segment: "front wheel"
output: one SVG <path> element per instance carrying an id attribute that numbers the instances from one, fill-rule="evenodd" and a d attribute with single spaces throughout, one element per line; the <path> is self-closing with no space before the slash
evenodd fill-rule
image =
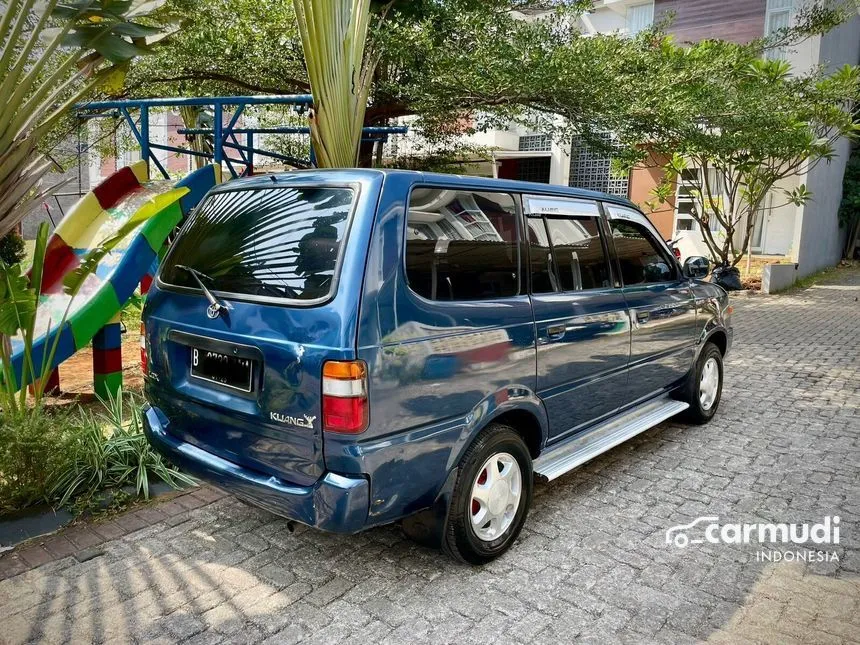
<path id="1" fill-rule="evenodd" d="M 686 384 L 682 390 L 680 398 L 691 406 L 682 414 L 683 419 L 693 424 L 704 424 L 711 420 L 715 414 L 721 398 L 723 379 L 723 364 L 722 355 L 719 349 L 715 344 L 708 342 L 703 348 Z"/>
<path id="2" fill-rule="evenodd" d="M 517 538 L 526 519 L 532 498 L 533 476 L 531 456 L 523 440 L 512 428 L 499 424 L 490 424 L 467 450 L 461 461 L 459 473 L 452 497 L 443 543 L 444 550 L 461 561 L 476 565 L 485 564 L 505 552 Z"/>

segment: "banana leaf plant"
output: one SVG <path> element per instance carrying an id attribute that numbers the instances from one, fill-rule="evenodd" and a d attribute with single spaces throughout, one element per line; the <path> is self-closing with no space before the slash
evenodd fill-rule
<path id="1" fill-rule="evenodd" d="M 38 230 L 35 246 L 33 268 L 28 276 L 19 264 L 8 266 L 0 259 L 0 362 L 2 362 L 2 382 L 0 388 L 3 409 L 15 414 L 26 407 L 26 388 L 20 387 L 11 363 L 12 348 L 10 338 L 20 332 L 24 343 L 21 383 L 25 384 L 38 376 L 46 376 L 44 366 L 37 373 L 33 360 L 33 340 L 38 308 L 38 298 L 42 282 L 42 269 L 47 246 L 48 232 L 48 223 L 42 223 Z"/>
<path id="2" fill-rule="evenodd" d="M 60 186 L 45 188 L 40 185 L 44 175 L 56 165 L 41 147 L 48 133 L 57 128 L 74 104 L 86 98 L 101 84 L 116 86 L 121 83 L 129 63 L 135 57 L 149 52 L 152 44 L 167 35 L 164 24 L 153 25 L 140 23 L 149 19 L 165 0 L 9 0 L 4 4 L 0 25 L 0 172 L 0 239 L 13 229 L 27 214 Z"/>
<path id="3" fill-rule="evenodd" d="M 314 108 L 310 120 L 311 140 L 319 167 L 353 167 L 357 165 L 361 137 L 371 80 L 379 58 L 374 52 L 365 52 L 370 14 L 370 0 L 295 0 L 294 5 L 300 31 L 305 61 L 314 100 Z"/>

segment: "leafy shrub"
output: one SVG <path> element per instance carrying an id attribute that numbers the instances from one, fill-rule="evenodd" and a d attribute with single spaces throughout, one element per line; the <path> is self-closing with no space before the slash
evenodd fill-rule
<path id="1" fill-rule="evenodd" d="M 851 226 L 860 216 L 860 148 L 856 148 L 849 159 L 846 168 L 843 181 L 843 188 L 842 199 L 839 212 L 840 226 Z"/>
<path id="2" fill-rule="evenodd" d="M 132 393 L 120 394 L 103 402 L 106 412 L 98 415 L 83 411 L 81 426 L 70 447 L 71 457 L 63 469 L 55 474 L 51 495 L 62 506 L 71 500 L 92 499 L 103 493 L 116 491 L 133 484 L 138 495 L 148 499 L 153 479 L 160 480 L 175 488 L 196 483 L 193 478 L 178 471 L 151 448 L 143 433 L 140 401 Z"/>
<path id="3" fill-rule="evenodd" d="M 26 254 L 24 239 L 14 231 L 1 238 L 0 239 L 0 258 L 5 264 L 10 265 L 17 264 L 23 262 Z"/>
<path id="4" fill-rule="evenodd" d="M 54 473 L 67 469 L 70 463 L 70 447 L 73 441 L 74 427 L 78 420 L 77 416 L 67 409 L 51 410 L 41 408 L 17 414 L 7 413 L 0 415 L 0 513 L 18 509 L 51 500 L 52 478 Z"/>
<path id="5" fill-rule="evenodd" d="M 140 327 L 144 298 L 139 292 L 135 292 L 129 299 L 123 307 L 121 313 L 121 320 L 131 334 L 137 334 Z"/>

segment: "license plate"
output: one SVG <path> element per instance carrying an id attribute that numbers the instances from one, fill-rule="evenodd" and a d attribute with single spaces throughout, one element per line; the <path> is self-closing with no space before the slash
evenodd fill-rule
<path id="1" fill-rule="evenodd" d="M 192 377 L 244 392 L 249 392 L 253 390 L 254 360 L 232 356 L 200 348 L 192 347 L 190 373 Z"/>

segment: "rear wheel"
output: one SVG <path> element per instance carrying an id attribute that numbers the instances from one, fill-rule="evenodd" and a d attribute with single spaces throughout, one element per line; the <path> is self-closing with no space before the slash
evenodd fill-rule
<path id="1" fill-rule="evenodd" d="M 682 414 L 682 418 L 689 423 L 704 424 L 711 420 L 716 412 L 721 398 L 723 379 L 723 364 L 722 355 L 719 349 L 715 344 L 708 342 L 703 348 L 686 384 L 682 389 L 680 398 L 691 406 Z"/>
<path id="2" fill-rule="evenodd" d="M 462 456 L 459 473 L 452 497 L 442 547 L 454 557 L 468 563 L 478 565 L 488 562 L 505 552 L 515 541 L 526 519 L 531 502 L 533 479 L 531 456 L 523 440 L 512 428 L 499 424 L 490 424 Z"/>

